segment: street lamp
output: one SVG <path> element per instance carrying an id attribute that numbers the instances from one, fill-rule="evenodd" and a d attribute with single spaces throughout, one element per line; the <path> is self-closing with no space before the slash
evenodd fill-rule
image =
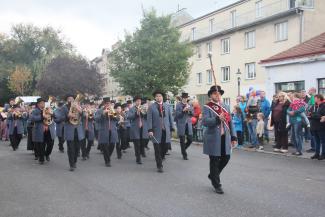
<path id="1" fill-rule="evenodd" d="M 238 70 L 236 74 L 237 75 L 238 89 L 238 96 L 240 96 L 240 90 L 241 76 L 241 72 L 239 68 L 238 69 Z"/>

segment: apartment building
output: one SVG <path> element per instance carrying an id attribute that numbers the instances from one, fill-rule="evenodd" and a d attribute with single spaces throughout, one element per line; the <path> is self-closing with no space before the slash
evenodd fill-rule
<path id="1" fill-rule="evenodd" d="M 221 85 L 225 91 L 224 98 L 225 103 L 233 105 L 238 94 L 245 95 L 251 86 L 258 90 L 265 90 L 268 80 L 266 74 L 265 68 L 259 64 L 260 61 L 290 48 L 324 32 L 325 32 L 325 25 L 321 23 L 325 20 L 325 0 L 242 0 L 197 18 L 178 26 L 182 34 L 180 40 L 192 42 L 195 47 L 195 53 L 189 60 L 192 66 L 188 83 L 183 89 L 191 94 L 189 95 L 196 96 L 202 104 L 207 100 L 207 91 L 214 82 L 209 59 L 207 54 L 211 53 L 217 84 Z"/>

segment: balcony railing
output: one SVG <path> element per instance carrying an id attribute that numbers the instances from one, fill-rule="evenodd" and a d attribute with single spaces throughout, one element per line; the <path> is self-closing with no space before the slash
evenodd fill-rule
<path id="1" fill-rule="evenodd" d="M 187 40 L 191 41 L 195 41 L 212 35 L 223 31 L 242 26 L 276 15 L 302 5 L 296 3 L 294 7 L 290 7 L 288 0 L 278 0 L 271 3 L 258 8 L 254 8 L 254 9 L 244 13 L 238 14 L 235 16 L 235 20 L 232 19 L 230 11 L 229 12 L 229 19 L 224 20 L 219 22 L 215 22 L 212 26 L 212 29 L 209 25 L 209 19 L 207 19 L 205 25 L 200 24 L 200 27 L 195 27 L 194 34 L 192 29 L 190 32 L 184 33 L 183 32 L 181 40 L 183 41 Z M 216 20 L 217 18 L 213 19 Z M 310 1 L 312 0 L 307 0 Z"/>

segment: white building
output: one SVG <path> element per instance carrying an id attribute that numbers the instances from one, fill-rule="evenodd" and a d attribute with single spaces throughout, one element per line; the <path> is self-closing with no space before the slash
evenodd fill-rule
<path id="1" fill-rule="evenodd" d="M 92 64 L 95 64 L 101 75 L 102 73 L 104 82 L 103 96 L 108 96 L 115 99 L 117 97 L 120 95 L 120 89 L 118 83 L 114 81 L 113 77 L 111 76 L 110 75 L 109 70 L 109 66 L 108 68 L 109 62 L 110 50 L 108 49 L 103 49 L 102 51 L 102 55 L 92 60 Z"/>
<path id="2" fill-rule="evenodd" d="M 316 88 L 318 93 L 325 95 L 325 31 L 324 33 L 290 49 L 273 56 L 260 62 L 266 69 L 266 91 L 268 98 L 272 99 L 272 95 L 279 91 L 290 92 L 294 92 L 303 90 L 307 90 L 312 87 Z"/>

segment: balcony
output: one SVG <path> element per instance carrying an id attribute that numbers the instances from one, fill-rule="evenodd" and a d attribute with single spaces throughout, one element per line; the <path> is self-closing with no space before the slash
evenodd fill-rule
<path id="1" fill-rule="evenodd" d="M 189 41 L 199 42 L 215 35 L 230 31 L 239 29 L 255 23 L 266 21 L 273 18 L 290 12 L 294 13 L 294 9 L 303 7 L 307 8 L 311 8 L 313 5 L 313 0 L 298 0 L 294 1 L 282 0 L 276 0 L 270 4 L 264 5 L 255 5 L 254 9 L 244 13 L 237 13 L 233 14 L 231 9 L 229 12 L 229 19 L 211 23 L 207 17 L 205 25 L 200 23 L 200 26 L 192 28 L 189 32 L 182 34 L 181 40 L 184 41 L 188 40 Z M 215 21 L 218 19 L 216 15 Z"/>

